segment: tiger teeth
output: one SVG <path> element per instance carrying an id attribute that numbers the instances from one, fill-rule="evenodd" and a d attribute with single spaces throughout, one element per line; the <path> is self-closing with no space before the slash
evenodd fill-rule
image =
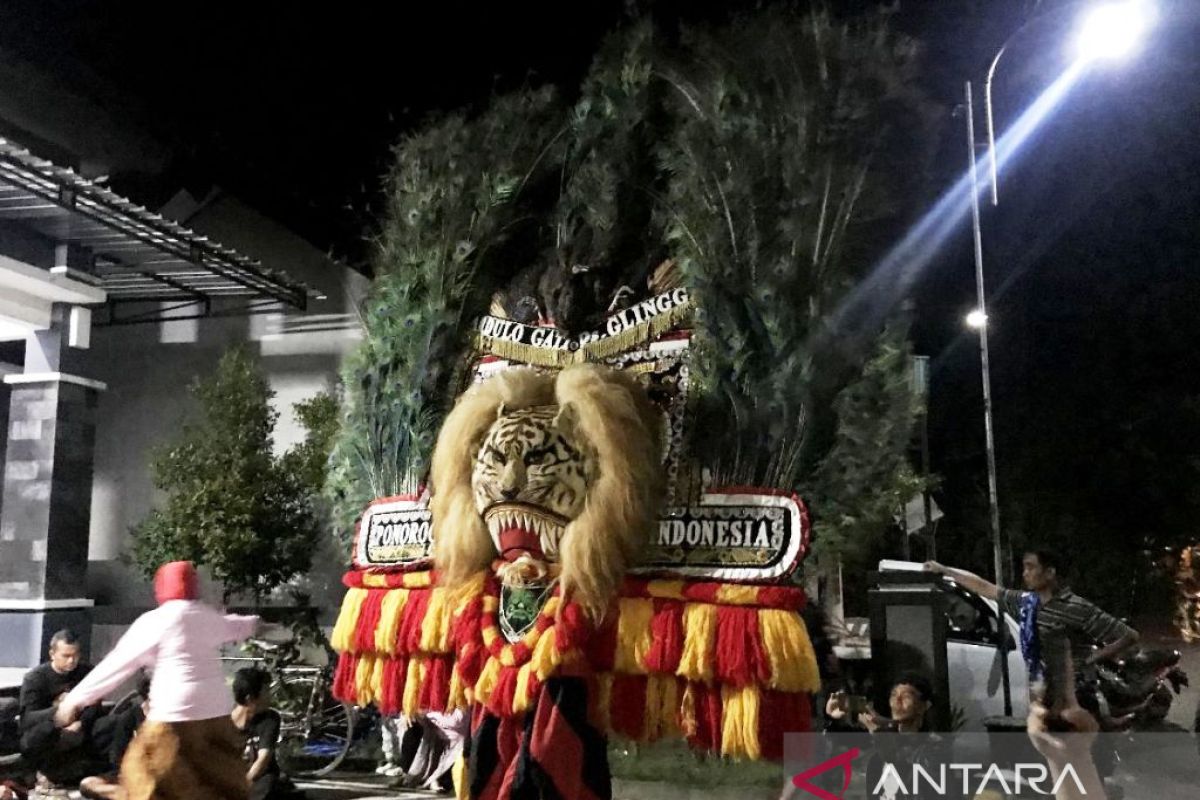
<path id="1" fill-rule="evenodd" d="M 556 526 L 547 525 L 547 529 L 540 537 L 543 549 L 548 557 L 556 558 L 558 555 L 560 531 Z"/>

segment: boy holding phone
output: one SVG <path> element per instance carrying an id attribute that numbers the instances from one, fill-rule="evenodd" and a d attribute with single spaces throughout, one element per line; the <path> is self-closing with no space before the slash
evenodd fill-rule
<path id="1" fill-rule="evenodd" d="M 841 692 L 831 694 L 826 705 L 826 716 L 830 723 L 828 729 L 860 728 L 870 732 L 887 731 L 906 733 L 928 731 L 928 712 L 933 700 L 932 684 L 924 677 L 913 672 L 899 677 L 893 685 L 889 697 L 890 718 L 880 715 L 871 708 L 866 698 Z"/>

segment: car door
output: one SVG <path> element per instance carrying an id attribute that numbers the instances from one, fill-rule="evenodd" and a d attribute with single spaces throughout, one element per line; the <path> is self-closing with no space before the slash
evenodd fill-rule
<path id="1" fill-rule="evenodd" d="M 948 581 L 938 584 L 946 599 L 947 635 L 947 659 L 952 717 L 961 715 L 964 730 L 984 730 L 984 718 L 1004 715 L 1004 696 L 999 656 L 998 618 L 995 604 Z M 1013 716 L 1024 717 L 1027 711 L 1027 681 L 1026 670 L 1017 647 L 1018 631 L 1014 620 L 1005 617 L 1009 633 L 1008 660 Z"/>

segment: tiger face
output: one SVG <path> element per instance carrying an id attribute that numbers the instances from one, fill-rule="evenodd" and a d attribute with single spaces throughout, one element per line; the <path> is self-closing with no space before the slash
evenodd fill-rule
<path id="1" fill-rule="evenodd" d="M 536 561 L 557 561 L 561 542 L 566 526 L 582 512 L 588 490 L 594 478 L 594 463 L 579 440 L 574 422 L 574 407 L 568 404 L 563 406 L 539 406 L 508 412 L 502 407 L 476 456 L 472 476 L 472 487 L 476 508 L 484 520 L 498 553 L 509 561 L 527 555 Z"/>

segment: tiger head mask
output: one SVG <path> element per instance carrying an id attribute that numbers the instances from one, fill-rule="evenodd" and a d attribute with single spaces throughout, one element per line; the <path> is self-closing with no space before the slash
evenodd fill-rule
<path id="1" fill-rule="evenodd" d="M 588 364 L 567 368 L 556 376 L 525 369 L 511 369 L 467 391 L 448 416 L 439 435 L 432 462 L 434 559 L 446 583 L 461 583 L 500 557 L 503 562 L 496 571 L 505 584 L 560 575 L 564 594 L 580 603 L 594 620 L 602 617 L 624 574 L 652 533 L 663 491 L 657 412 L 635 380 L 623 373 Z"/>

